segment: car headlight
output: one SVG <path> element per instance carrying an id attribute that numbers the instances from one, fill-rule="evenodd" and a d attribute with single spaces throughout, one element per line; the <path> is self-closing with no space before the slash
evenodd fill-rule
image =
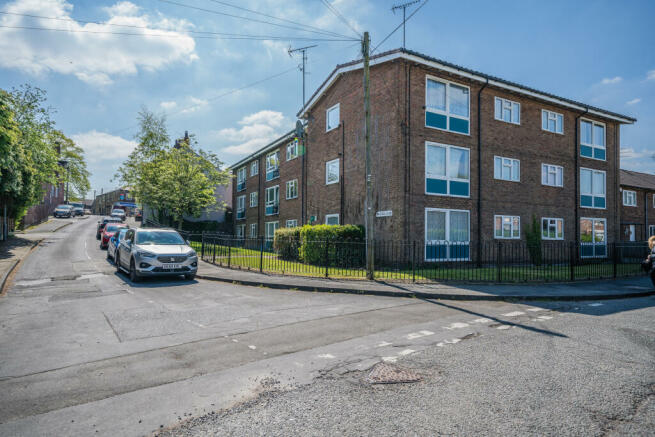
<path id="1" fill-rule="evenodd" d="M 147 258 L 151 258 L 156 256 L 155 254 L 145 251 L 139 251 L 137 252 L 138 256 Z"/>
<path id="2" fill-rule="evenodd" d="M 186 255 L 188 257 L 193 257 L 197 255 L 197 253 L 193 250 L 189 251 Z"/>

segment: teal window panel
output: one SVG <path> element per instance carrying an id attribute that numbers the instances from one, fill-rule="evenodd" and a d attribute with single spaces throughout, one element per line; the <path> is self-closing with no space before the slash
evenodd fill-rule
<path id="1" fill-rule="evenodd" d="M 599 257 L 603 257 L 606 256 L 607 252 L 606 246 L 604 245 L 595 245 L 595 256 Z"/>
<path id="2" fill-rule="evenodd" d="M 447 129 L 447 117 L 444 115 L 426 111 L 426 126 L 436 128 L 443 129 Z"/>
<path id="3" fill-rule="evenodd" d="M 431 179 L 427 178 L 426 181 L 426 192 L 432 194 L 448 194 L 447 187 L 447 181 L 440 179 Z"/>
<path id="4" fill-rule="evenodd" d="M 594 256 L 594 246 L 591 244 L 581 244 L 581 256 L 585 257 L 589 257 Z"/>
<path id="5" fill-rule="evenodd" d="M 462 196 L 469 196 L 469 182 L 451 181 L 450 182 L 450 193 L 451 195 Z"/>
<path id="6" fill-rule="evenodd" d="M 276 205 L 274 206 L 266 206 L 266 215 L 271 215 L 278 214 L 278 206 Z"/>
<path id="7" fill-rule="evenodd" d="M 470 249 L 468 244 L 454 244 L 450 246 L 450 259 L 468 259 L 469 255 Z"/>
<path id="8" fill-rule="evenodd" d="M 583 145 L 581 145 L 580 148 L 580 152 L 581 156 L 588 157 L 592 158 L 594 156 L 593 153 L 593 148 L 589 146 Z"/>
<path id="9" fill-rule="evenodd" d="M 597 208 L 605 208 L 606 206 L 606 199 L 603 197 L 594 197 L 593 202 L 593 206 Z"/>
<path id="10" fill-rule="evenodd" d="M 601 160 L 605 160 L 606 158 L 606 150 L 604 149 L 595 148 L 594 151 L 594 158 Z"/>
<path id="11" fill-rule="evenodd" d="M 463 120 L 458 118 L 450 117 L 450 130 L 456 132 L 467 134 L 469 133 L 469 121 L 467 120 Z"/>
<path id="12" fill-rule="evenodd" d="M 584 207 L 593 207 L 593 196 L 587 195 L 582 195 L 581 198 L 581 206 Z"/>
<path id="13" fill-rule="evenodd" d="M 426 244 L 426 259 L 431 260 L 445 259 L 447 256 L 448 246 L 444 244 Z"/>

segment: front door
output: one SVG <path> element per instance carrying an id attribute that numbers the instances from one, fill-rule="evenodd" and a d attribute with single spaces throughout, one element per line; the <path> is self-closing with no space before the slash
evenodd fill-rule
<path id="1" fill-rule="evenodd" d="M 629 225 L 629 241 L 633 242 L 637 240 L 636 239 L 635 225 Z"/>

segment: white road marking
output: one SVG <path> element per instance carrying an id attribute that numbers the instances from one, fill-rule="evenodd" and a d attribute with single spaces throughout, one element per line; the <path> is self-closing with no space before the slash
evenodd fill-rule
<path id="1" fill-rule="evenodd" d="M 552 316 L 539 316 L 538 319 L 541 320 L 548 320 L 552 319 Z"/>
<path id="2" fill-rule="evenodd" d="M 379 343 L 376 347 L 383 347 L 392 345 L 392 343 L 383 341 L 384 342 Z"/>
<path id="3" fill-rule="evenodd" d="M 510 325 L 502 325 L 500 326 L 499 326 L 495 329 L 504 330 L 510 329 Z"/>
<path id="4" fill-rule="evenodd" d="M 386 357 L 382 357 L 382 360 L 385 362 L 389 362 L 393 363 L 397 362 L 397 360 L 398 358 L 394 356 L 390 356 Z"/>
<path id="5" fill-rule="evenodd" d="M 409 334 L 405 337 L 409 340 L 411 340 L 419 338 L 426 336 L 434 335 L 434 332 L 429 331 L 425 330 L 423 330 L 418 332 Z"/>
<path id="6" fill-rule="evenodd" d="M 457 338 L 450 340 L 446 340 L 443 342 L 436 343 L 438 347 L 442 347 L 448 344 L 455 344 L 460 342 L 462 340 L 458 338 Z"/>
<path id="7" fill-rule="evenodd" d="M 204 328 L 205 326 L 199 323 L 194 322 L 188 319 L 186 321 L 197 327 Z"/>
<path id="8" fill-rule="evenodd" d="M 458 322 L 453 322 L 455 323 L 451 323 L 448 327 L 442 327 L 445 329 L 451 330 L 463 328 L 470 326 L 468 323 Z"/>
<path id="9" fill-rule="evenodd" d="M 405 349 L 398 354 L 401 356 L 405 356 L 414 353 L 415 351 L 411 349 Z"/>
<path id="10" fill-rule="evenodd" d="M 96 278 L 106 276 L 102 273 L 91 273 L 93 274 L 88 274 L 82 275 L 76 278 L 76 280 L 79 280 Z"/>
<path id="11" fill-rule="evenodd" d="M 587 305 L 594 307 L 602 306 L 604 304 L 600 303 L 592 303 Z"/>
<path id="12" fill-rule="evenodd" d="M 537 312 L 539 311 L 543 311 L 546 309 L 540 308 L 528 308 L 527 311 Z"/>
<path id="13" fill-rule="evenodd" d="M 17 286 L 24 286 L 37 285 L 47 283 L 53 281 L 49 278 L 45 278 L 47 279 L 26 280 L 22 281 L 18 281 L 14 284 Z"/>
<path id="14" fill-rule="evenodd" d="M 87 241 L 85 240 L 84 242 L 85 254 L 87 258 L 87 259 L 91 260 L 91 258 L 88 253 L 87 250 Z"/>
<path id="15" fill-rule="evenodd" d="M 232 339 L 233 342 L 238 343 L 238 340 L 236 339 Z"/>
<path id="16" fill-rule="evenodd" d="M 335 357 L 334 355 L 327 353 L 326 354 L 322 354 L 318 355 L 319 358 L 330 359 L 334 359 Z"/>
<path id="17" fill-rule="evenodd" d="M 480 319 L 476 319 L 472 321 L 470 322 L 472 323 L 486 323 L 491 322 L 491 319 L 483 318 L 478 318 Z"/>
<path id="18" fill-rule="evenodd" d="M 515 317 L 523 315 L 525 315 L 525 312 L 519 311 L 515 311 L 509 313 L 503 314 L 503 316 L 508 317 Z"/>
<path id="19" fill-rule="evenodd" d="M 253 345 L 249 345 L 248 348 L 252 350 L 255 350 L 256 348 L 257 347 Z"/>

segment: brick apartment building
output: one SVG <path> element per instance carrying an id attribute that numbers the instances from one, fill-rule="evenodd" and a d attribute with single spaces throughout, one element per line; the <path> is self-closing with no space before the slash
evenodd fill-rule
<path id="1" fill-rule="evenodd" d="M 619 241 L 619 145 L 620 125 L 635 123 L 635 119 L 529 88 L 404 49 L 399 49 L 371 57 L 370 84 L 374 190 L 375 238 L 382 240 L 414 240 L 426 243 L 425 259 L 469 258 L 470 244 L 498 239 L 525 240 L 525 227 L 536 217 L 545 239 L 585 242 L 582 256 L 605 256 L 605 242 Z M 295 215 L 301 214 L 301 223 L 364 223 L 365 177 L 365 159 L 362 72 L 363 64 L 360 60 L 337 66 L 297 115 L 306 121 L 303 167 L 294 173 L 289 169 L 282 180 L 298 178 L 304 195 Z M 451 249 L 438 247 L 441 242 L 458 243 L 457 255 L 449 253 Z M 280 217 L 288 215 L 280 204 Z"/>
<path id="2" fill-rule="evenodd" d="M 621 220 L 620 224 L 621 230 L 620 236 L 622 241 L 642 241 L 655 234 L 655 175 L 625 170 L 620 170 L 620 182 L 622 198 L 621 215 Z"/>

